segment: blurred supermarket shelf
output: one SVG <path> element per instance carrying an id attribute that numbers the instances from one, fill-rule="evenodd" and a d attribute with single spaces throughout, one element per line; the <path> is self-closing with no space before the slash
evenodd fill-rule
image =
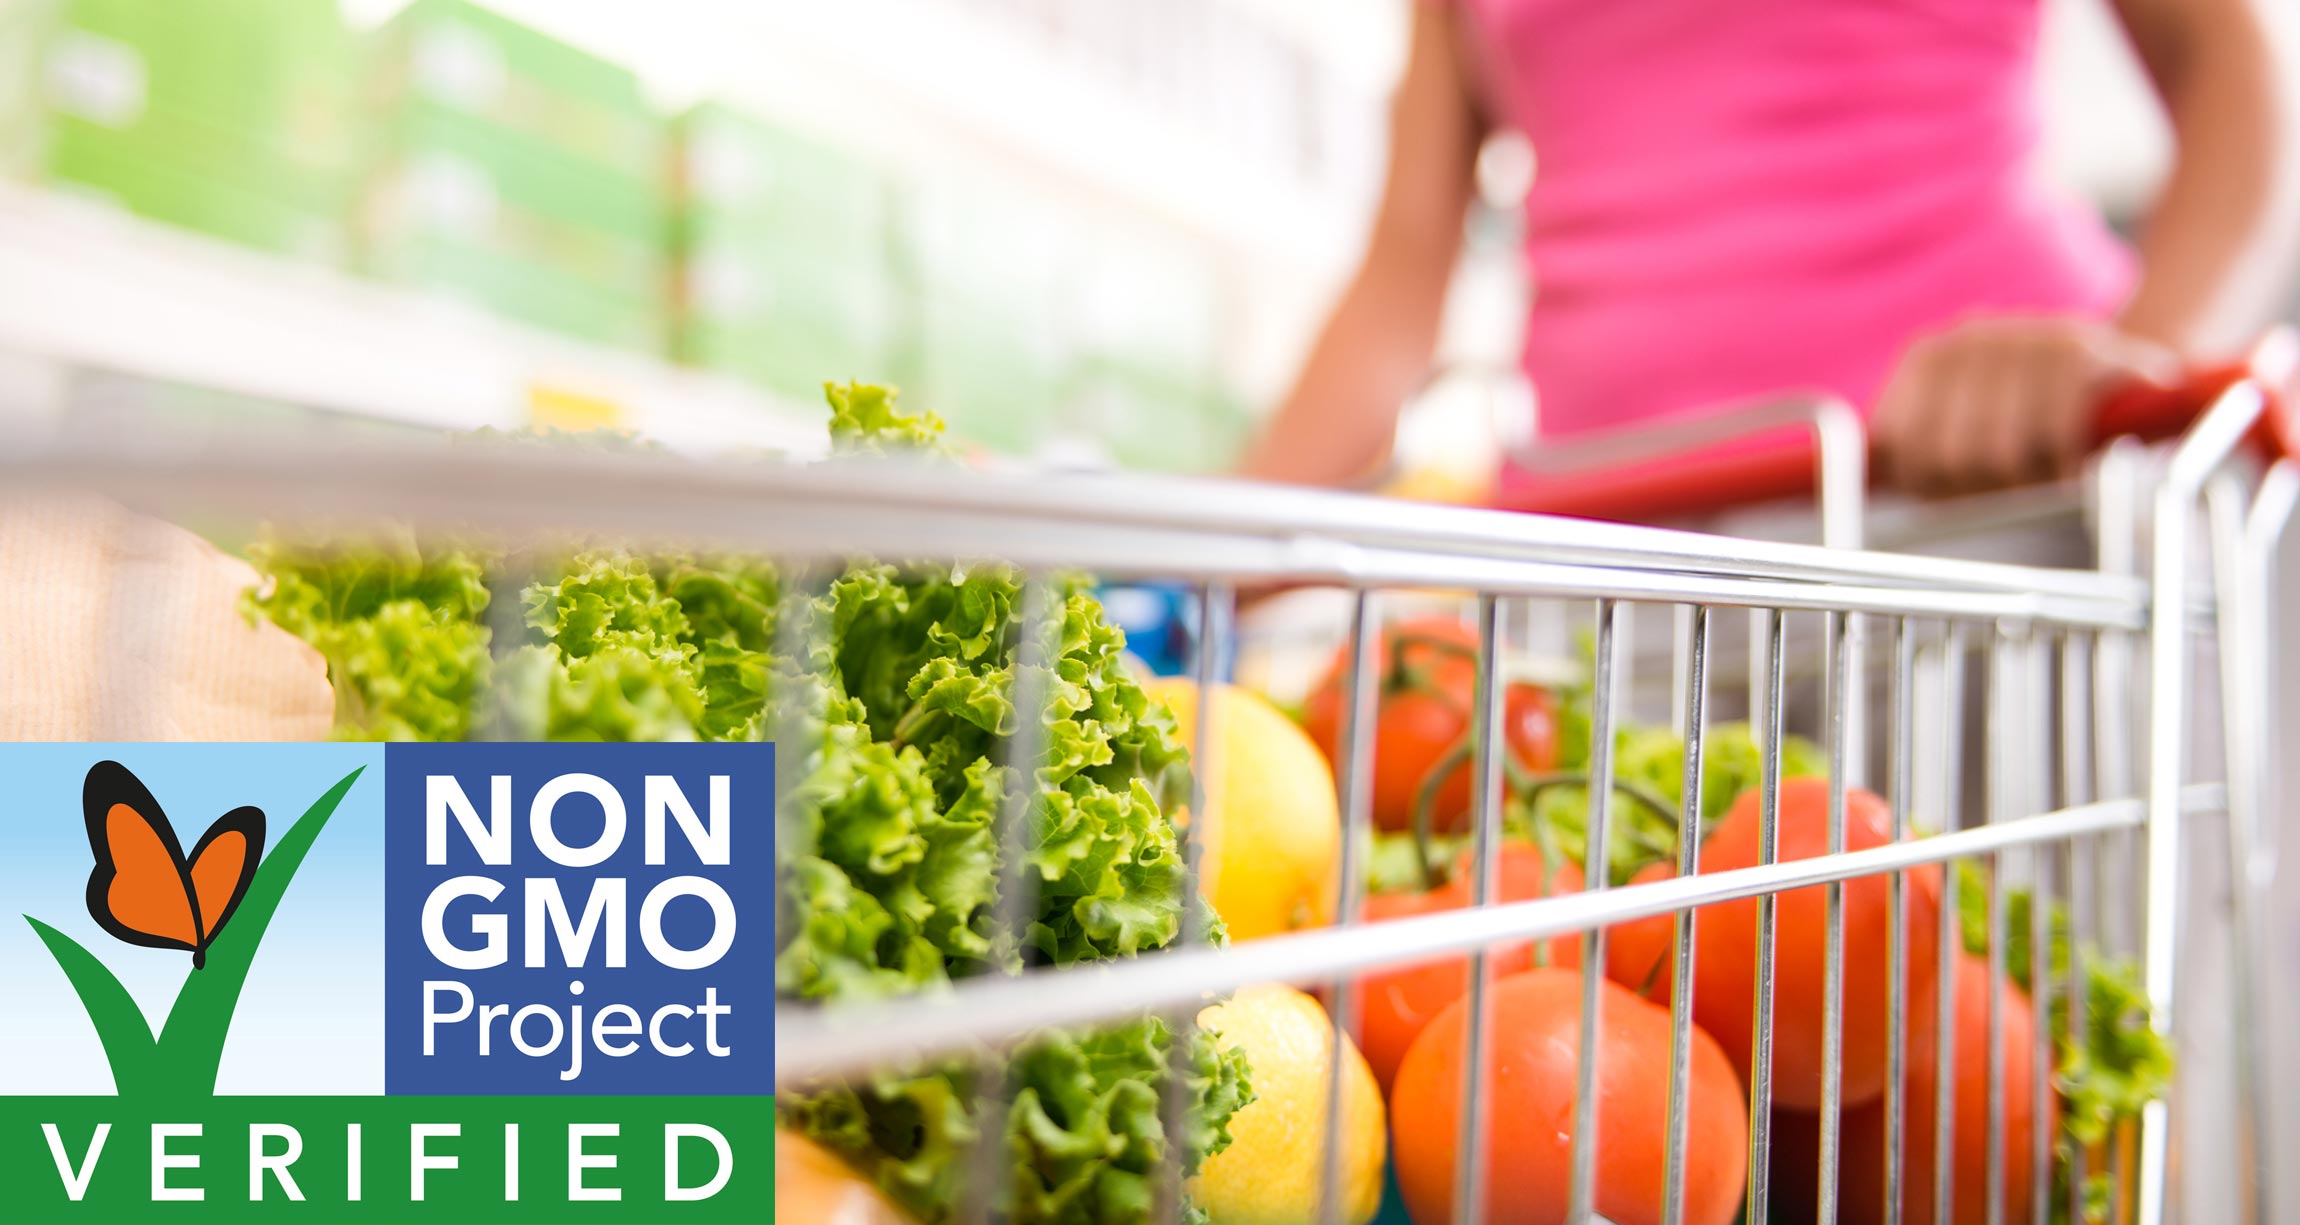
<path id="1" fill-rule="evenodd" d="M 49 191 L 0 182 L 0 351 L 17 371 L 0 400 L 0 414 L 57 411 L 73 380 L 26 377 L 23 369 L 43 363 L 415 426 L 457 429 L 540 425 L 627 427 L 687 451 L 763 447 L 810 455 L 825 446 L 822 410 L 779 400 L 745 383 L 630 353 L 599 348 L 506 321 L 475 308 L 230 245 Z M 41 404 L 27 387 L 47 387 L 51 403 Z"/>
<path id="2" fill-rule="evenodd" d="M 635 68 L 657 90 L 737 100 L 910 166 L 936 162 L 981 173 L 1030 176 L 1093 204 L 1169 224 L 1280 272 L 1329 275 L 1346 265 L 1379 167 L 1379 121 L 1395 47 L 1395 13 L 1369 0 L 1332 5 L 1346 12 L 1321 24 L 1359 32 L 1343 47 L 1297 35 L 1304 23 L 1269 20 L 1263 6 L 1215 4 L 1051 6 L 995 0 L 848 0 L 835 4 L 740 4 L 701 0 L 662 0 L 638 23 L 617 0 L 489 0 L 490 6 L 552 35 Z"/>
<path id="3" fill-rule="evenodd" d="M 487 0 L 498 11 L 637 70 L 666 106 L 714 96 L 900 169 L 931 199 L 987 185 L 1036 196 L 1055 216 L 1016 214 L 1013 229 L 1040 241 L 1007 245 L 1026 280 L 1032 260 L 1077 245 L 1061 218 L 1092 218 L 1095 247 L 1132 246 L 1137 232 L 1188 244 L 1220 270 L 1225 314 L 1218 357 L 1228 382 L 1256 404 L 1279 395 L 1358 250 L 1380 184 L 1388 91 L 1403 54 L 1407 7 L 1392 0 L 1164 0 L 1156 4 L 1030 0 L 843 0 L 835 4 L 658 0 L 638 22 L 620 0 Z M 352 0 L 381 13 L 400 0 Z"/>

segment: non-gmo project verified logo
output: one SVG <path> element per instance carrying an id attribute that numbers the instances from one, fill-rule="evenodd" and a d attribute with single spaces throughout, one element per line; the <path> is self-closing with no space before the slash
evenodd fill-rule
<path id="1" fill-rule="evenodd" d="M 48 745 L 0 746 L 0 1009 L 0 1222 L 296 1221 L 763 1222 L 772 1218 L 772 749 L 765 745 Z"/>

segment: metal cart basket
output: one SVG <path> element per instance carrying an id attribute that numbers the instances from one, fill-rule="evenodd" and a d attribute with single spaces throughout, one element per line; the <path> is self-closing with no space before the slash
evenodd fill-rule
<path id="1" fill-rule="evenodd" d="M 2052 1156 L 2041 1126 L 2026 1185 L 2012 1185 L 2003 1158 L 2007 1091 L 2048 1095 L 2049 1027 L 2035 1026 L 2031 1084 L 2004 1086 L 2003 958 L 2020 941 L 2045 965 L 2047 898 L 2066 903 L 2077 947 L 2139 955 L 2157 1025 L 2174 1032 L 2181 1019 L 2183 930 L 2217 903 L 2186 887 L 2203 830 L 2225 824 L 2238 953 L 2224 1006 L 2235 1018 L 2238 1101 L 2220 1131 L 2241 1138 L 2247 1220 L 2267 1220 L 2272 1159 L 2256 991 L 2268 862 L 2260 847 L 2274 764 L 2265 667 L 2274 632 L 2267 564 L 2300 495 L 2300 467 L 2243 462 L 2276 397 L 2264 375 L 2230 381 L 2179 440 L 2148 503 L 2114 472 L 2103 496 L 2102 539 L 2151 541 L 2148 565 L 2075 571 L 1742 540 L 1646 527 L 1191 481 L 1099 476 L 1003 476 L 870 460 L 787 466 L 623 454 L 243 439 L 192 450 L 141 439 L 39 439 L 0 451 L 0 490 L 89 490 L 180 520 L 350 524 L 384 520 L 510 539 L 609 538 L 770 556 L 798 575 L 854 557 L 1011 562 L 1027 575 L 1024 618 L 1052 616 L 1044 594 L 1060 572 L 1189 582 L 1202 593 L 1195 659 L 1200 687 L 1213 681 L 1241 586 L 1331 584 L 1353 591 L 1339 921 L 1330 927 L 1219 947 L 1204 942 L 1119 961 L 965 979 L 946 992 L 831 1008 L 786 1002 L 777 1009 L 777 1084 L 792 1088 L 924 1058 L 988 1058 L 1038 1030 L 1158 1013 L 1187 1023 L 1210 998 L 1267 981 L 1322 988 L 1341 1001 L 1365 973 L 1469 953 L 1469 1086 L 1489 1043 L 1487 950 L 1532 939 L 1579 935 L 1585 966 L 1601 965 L 1609 925 L 1675 916 L 1667 1219 L 1682 1220 L 1687 1153 L 1707 1142 L 1686 1121 L 1695 925 L 1705 904 L 1755 898 L 1760 912 L 1746 1219 L 1767 1220 L 1775 897 L 1791 888 L 1826 888 L 1831 1020 L 1842 1002 L 1845 882 L 1882 874 L 1893 883 L 1886 1219 L 1899 1220 L 1907 1013 L 1901 914 L 1909 869 L 1971 860 L 1990 866 L 1989 1191 L 1996 1221 L 2024 1203 L 2032 1220 L 2052 1219 Z M 1591 844 L 1606 845 L 1619 697 L 1629 678 L 1617 628 L 1633 606 L 1678 606 L 1687 829 L 1699 829 L 1701 751 L 1715 696 L 1742 686 L 1711 663 L 1719 616 L 1746 610 L 1757 628 L 1747 697 L 1763 757 L 1764 864 L 1697 875 L 1700 838 L 1682 836 L 1674 878 L 1611 888 L 1600 871 L 1576 894 L 1514 903 L 1497 900 L 1502 767 L 1494 745 L 1512 604 L 1566 606 L 1594 639 Z M 1371 681 L 1388 589 L 1471 592 L 1482 650 L 1474 740 L 1474 906 L 1372 925 L 1362 923 L 1361 837 L 1370 829 Z M 1773 863 L 1792 620 L 1819 624 L 1833 854 Z M 2146 1114 L 2137 1146 L 2111 1170 L 2139 1225 L 2175 1219 L 2205 1107 L 2178 1092 Z M 1896 842 L 1843 851 L 1851 727 L 1862 719 L 1851 680 L 1874 663 L 1886 681 L 1875 735 Z M 1462 1222 L 1482 1220 L 1491 1103 L 1473 1099 L 1462 1115 L 1455 1202 Z M 1820 1219 L 1837 1218 L 1841 1041 L 1830 1024 L 1820 1138 Z M 1922 723 L 1963 717 L 1956 693 L 1975 658 L 1988 691 L 1985 760 L 1960 760 L 1959 737 Z M 1977 773 L 1987 782 L 1981 811 L 1961 811 L 1955 787 L 1933 788 L 1945 811 L 1915 811 L 1919 783 Z M 1595 1152 L 1574 1146 L 1570 1219 L 1596 1220 Z M 1593 1135 L 1597 1068 L 1584 1057 L 1571 1133 Z M 2077 959 L 2039 994 L 2066 994 L 2071 1030 L 2086 1023 Z M 2009 931 L 2004 881 L 2036 890 L 2026 931 Z M 1339 1219 L 1337 1126 L 1326 1131 L 1327 1220 Z M 1019 924 L 1029 880 L 1009 867 L 999 914 Z M 1193 793 L 1194 845 L 1224 816 L 1204 787 Z M 1200 779 L 1216 743 L 1206 714 L 1189 729 Z M 1941 1077 L 1937 1153 L 1950 1151 L 1952 1077 Z M 1584 977 L 1582 1034 L 1597 1024 L 1599 974 Z M 2191 730 L 2201 716 L 2220 723 L 2221 741 L 2195 754 Z M 1952 1163 L 1940 1162 L 1940 1221 L 1950 1221 Z M 1177 1206 L 1182 1171 L 1168 1168 L 1160 1203 Z M 1006 746 L 1009 760 L 1034 759 L 1027 729 Z M 1942 1009 L 1954 1007 L 1949 958 L 1941 959 Z"/>

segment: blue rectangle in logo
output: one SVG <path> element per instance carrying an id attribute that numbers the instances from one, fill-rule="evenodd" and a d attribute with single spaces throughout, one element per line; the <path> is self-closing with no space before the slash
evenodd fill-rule
<path id="1" fill-rule="evenodd" d="M 385 753 L 385 1082 L 390 1094 L 768 1094 L 772 1092 L 773 750 L 768 744 L 390 744 Z"/>

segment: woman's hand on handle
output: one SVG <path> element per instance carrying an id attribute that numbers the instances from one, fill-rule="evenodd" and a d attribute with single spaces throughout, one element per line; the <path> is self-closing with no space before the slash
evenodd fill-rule
<path id="1" fill-rule="evenodd" d="M 2174 132 L 2174 164 L 2141 232 L 2139 280 L 2116 325 L 2070 319 L 1986 320 L 1971 322 L 1920 343 L 1905 357 L 1873 419 L 1889 480 L 1930 493 L 2012 484 L 2069 470 L 2090 442 L 2089 413 L 2115 386 L 2136 380 L 2161 384 L 2176 378 L 2174 347 L 2192 360 L 2235 351 L 2271 319 L 2300 247 L 2300 149 L 2290 88 L 2297 67 L 2289 41 L 2275 36 L 2268 13 L 2289 0 L 2114 0 L 2114 6 L 2164 104 Z"/>
<path id="2" fill-rule="evenodd" d="M 1920 340 L 1907 351 L 1877 404 L 1871 429 L 1885 478 L 1904 489 L 1927 494 L 1951 494 L 2013 485 L 2073 473 L 2091 442 L 2091 413 L 2106 394 L 2130 383 L 2170 384 L 2181 376 L 2180 358 L 2169 349 L 2101 322 L 2076 318 L 1979 318 Z"/>

